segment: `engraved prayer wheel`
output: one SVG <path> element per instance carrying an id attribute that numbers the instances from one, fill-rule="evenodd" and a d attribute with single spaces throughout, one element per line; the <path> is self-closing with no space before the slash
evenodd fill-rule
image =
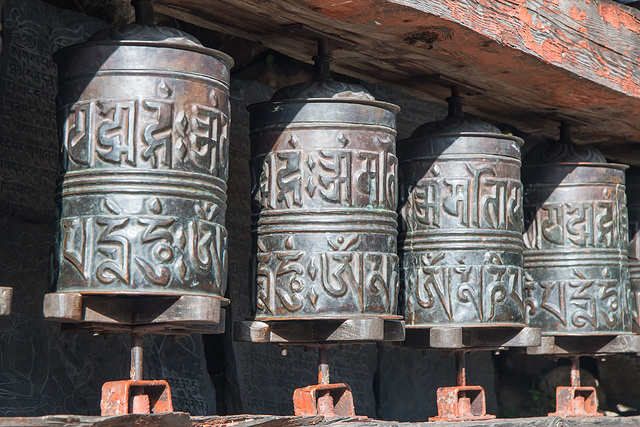
<path id="1" fill-rule="evenodd" d="M 133 24 L 98 32 L 85 43 L 62 49 L 55 56 L 59 72 L 58 116 L 61 138 L 57 203 L 59 208 L 55 244 L 53 281 L 57 292 L 73 292 L 85 294 L 194 295 L 216 297 L 224 296 L 227 273 L 227 232 L 224 226 L 228 167 L 229 87 L 231 58 L 220 52 L 204 47 L 192 37 L 174 29 Z"/>
<path id="2" fill-rule="evenodd" d="M 640 299 L 640 169 L 633 167 L 627 171 L 626 178 L 626 186 L 629 229 L 629 239 L 630 243 L 628 249 L 629 266 L 630 294 L 629 304 L 632 315 L 634 330 L 640 330 L 640 314 L 639 310 L 640 306 L 638 303 Z"/>
<path id="3" fill-rule="evenodd" d="M 628 233 L 624 165 L 607 163 L 603 155 L 594 148 L 575 145 L 570 142 L 567 130 L 564 126 L 560 143 L 538 145 L 525 158 L 522 176 L 525 190 L 524 199 L 526 230 L 524 234 L 525 252 L 525 288 L 528 325 L 541 328 L 543 335 L 614 335 L 631 331 L 631 318 L 628 308 L 629 279 L 627 255 Z"/>
<path id="4" fill-rule="evenodd" d="M 314 81 L 284 88 L 278 91 L 269 102 L 251 105 L 251 166 L 253 181 L 253 284 L 257 320 L 353 318 L 357 316 L 394 317 L 397 305 L 398 263 L 396 252 L 397 159 L 395 153 L 395 117 L 399 107 L 375 100 L 363 87 L 333 81 L 328 78 L 328 57 L 320 56 L 317 63 L 319 75 Z"/>
<path id="5" fill-rule="evenodd" d="M 454 93 L 449 101 L 449 115 L 445 120 L 423 124 L 407 139 L 398 142 L 398 154 L 400 165 L 400 225 L 399 250 L 402 259 L 403 293 L 402 307 L 407 328 L 424 328 L 446 325 L 512 327 L 524 327 L 524 314 L 522 281 L 523 243 L 522 185 L 520 181 L 521 151 L 522 139 L 501 134 L 498 128 L 483 122 L 464 119 L 461 108 L 462 98 Z"/>

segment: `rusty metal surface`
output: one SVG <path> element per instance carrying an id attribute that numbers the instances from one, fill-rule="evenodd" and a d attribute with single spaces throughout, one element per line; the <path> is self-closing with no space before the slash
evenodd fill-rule
<path id="1" fill-rule="evenodd" d="M 571 386 L 565 387 L 557 387 L 556 392 L 556 412 L 548 414 L 549 416 L 572 417 L 600 417 L 604 415 L 597 411 L 597 397 L 595 388 L 588 386 L 581 386 L 580 378 L 579 357 L 575 356 L 571 358 L 571 368 L 570 372 Z"/>
<path id="2" fill-rule="evenodd" d="M 525 188 L 524 205 L 526 219 L 525 246 L 525 287 L 528 325 L 541 328 L 544 334 L 613 335 L 631 332 L 631 316 L 628 308 L 629 288 L 627 257 L 628 236 L 624 170 L 627 166 L 607 163 L 603 156 L 593 148 L 579 147 L 571 143 L 565 134 L 559 143 L 539 145 L 528 155 L 523 168 L 522 177 Z"/>
<path id="3" fill-rule="evenodd" d="M 228 148 L 230 57 L 203 47 L 192 37 L 173 29 L 132 24 L 99 32 L 86 43 L 65 48 L 55 55 L 59 73 L 58 116 L 61 139 L 57 197 L 58 215 L 54 253 L 53 281 L 57 291 L 104 294 L 187 294 L 220 297 L 224 295 L 227 273 L 225 213 Z"/>
<path id="4" fill-rule="evenodd" d="M 461 98 L 454 94 L 449 100 L 449 115 L 445 120 L 426 124 L 418 128 L 410 138 L 398 142 L 398 154 L 400 162 L 400 246 L 404 286 L 402 307 L 408 327 L 423 327 L 447 325 L 524 326 L 522 275 L 522 186 L 520 182 L 520 139 L 500 134 L 498 129 L 486 123 L 464 119 L 461 110 Z"/>
<path id="5" fill-rule="evenodd" d="M 464 351 L 456 352 L 456 374 L 457 386 L 451 387 L 440 387 L 437 391 L 437 400 L 438 416 L 429 418 L 429 421 L 434 421 L 438 422 L 447 421 L 468 421 L 475 420 L 479 421 L 493 419 L 496 417 L 486 413 L 486 396 L 484 390 L 481 386 L 468 386 L 466 383 L 466 355 Z"/>
<path id="6" fill-rule="evenodd" d="M 115 416 L 129 414 L 145 414 L 173 412 L 170 388 L 167 382 L 163 380 L 124 380 L 108 382 L 103 385 L 101 405 L 101 416 Z"/>
<path id="7" fill-rule="evenodd" d="M 395 115 L 399 108 L 391 104 L 376 101 L 362 87 L 336 82 L 328 78 L 328 56 L 320 54 L 317 61 L 318 76 L 314 81 L 280 89 L 269 102 L 251 105 L 251 150 L 253 235 L 254 239 L 253 280 L 257 320 L 340 318 L 363 316 L 393 317 L 397 308 L 398 260 L 396 252 L 397 159 L 395 155 Z"/>
<path id="8" fill-rule="evenodd" d="M 353 400 L 353 395 L 350 387 L 343 383 L 330 384 L 329 353 L 329 346 L 324 345 L 318 347 L 318 384 L 296 389 L 293 396 L 294 410 L 295 415 L 323 415 L 329 417 L 351 417 L 355 416 L 355 410 Z"/>
<path id="9" fill-rule="evenodd" d="M 640 332 L 640 168 L 629 168 L 626 174 L 626 185 L 627 203 L 629 227 L 629 244 L 628 248 L 630 291 L 629 305 L 631 310 L 633 322 L 633 329 Z"/>

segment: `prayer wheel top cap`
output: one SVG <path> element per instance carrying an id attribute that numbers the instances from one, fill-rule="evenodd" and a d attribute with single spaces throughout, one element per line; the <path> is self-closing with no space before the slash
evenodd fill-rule
<path id="1" fill-rule="evenodd" d="M 314 80 L 284 87 L 275 92 L 271 99 L 273 101 L 292 101 L 296 100 L 305 101 L 317 99 L 329 100 L 327 99 L 342 100 L 369 101 L 375 101 L 375 98 L 363 87 L 355 84 L 345 83 L 333 80 Z"/>
<path id="2" fill-rule="evenodd" d="M 593 147 L 574 144 L 574 143 L 561 141 L 556 143 L 544 143 L 537 146 L 530 151 L 525 157 L 525 162 L 528 165 L 553 164 L 598 164 L 608 163 L 603 154 L 597 149 Z"/>
<path id="3" fill-rule="evenodd" d="M 462 117 L 448 117 L 442 120 L 426 123 L 418 127 L 412 134 L 410 138 L 433 137 L 443 135 L 450 135 L 464 133 L 499 134 L 502 134 L 497 127 L 483 121 L 466 119 Z"/>
<path id="4" fill-rule="evenodd" d="M 153 26 L 151 25 L 128 24 L 120 26 L 108 28 L 98 31 L 89 38 L 87 42 L 124 42 L 128 41 L 139 42 L 158 43 L 185 46 L 203 47 L 200 41 L 189 34 L 173 28 Z"/>

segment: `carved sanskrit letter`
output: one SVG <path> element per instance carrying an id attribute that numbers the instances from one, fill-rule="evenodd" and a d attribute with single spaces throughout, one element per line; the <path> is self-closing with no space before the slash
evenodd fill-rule
<path id="1" fill-rule="evenodd" d="M 130 285 L 130 251 L 131 245 L 127 237 L 123 235 L 117 235 L 116 232 L 124 228 L 129 221 L 129 218 L 116 218 L 100 217 L 96 219 L 96 224 L 102 227 L 102 231 L 97 241 L 97 252 L 109 259 L 98 266 L 96 273 L 98 280 L 106 284 L 110 284 L 118 280 L 125 284 Z"/>
<path id="2" fill-rule="evenodd" d="M 160 263 L 150 263 L 140 257 L 135 258 L 136 263 L 143 274 L 149 281 L 156 285 L 165 286 L 169 283 L 170 277 L 170 272 L 168 268 L 161 264 L 170 262 L 174 256 L 172 247 L 173 237 L 169 229 L 175 221 L 174 219 L 164 220 L 138 218 L 139 224 L 146 226 L 142 239 L 142 244 L 154 244 L 154 254 Z M 154 265 L 161 263 L 160 272 L 155 272 Z"/>
<path id="3" fill-rule="evenodd" d="M 419 223 L 427 226 L 438 227 L 440 226 L 440 212 L 439 189 L 438 179 L 424 179 L 426 180 L 419 181 L 413 190 L 411 196 L 414 208 L 415 220 Z"/>
<path id="4" fill-rule="evenodd" d="M 121 164 L 125 163 L 135 167 L 136 150 L 135 149 L 135 138 L 136 110 L 135 101 L 122 101 L 120 102 L 104 102 L 97 104 L 99 111 L 98 115 L 102 122 L 98 129 L 97 142 L 96 151 L 100 159 L 106 162 L 116 164 Z"/>
<path id="5" fill-rule="evenodd" d="M 541 229 L 541 236 L 548 242 L 557 245 L 564 245 L 564 226 L 562 204 L 544 204 L 539 208 L 537 216 L 538 216 L 537 221 L 540 225 Z"/>
<path id="6" fill-rule="evenodd" d="M 189 156 L 196 165 L 206 169 L 217 176 L 226 176 L 226 166 L 224 171 L 219 169 L 222 163 L 227 164 L 226 152 L 228 120 L 226 116 L 216 109 L 209 108 L 201 105 L 192 104 L 185 114 L 188 125 L 186 133 L 189 143 Z"/>
<path id="7" fill-rule="evenodd" d="M 87 219 L 75 218 L 68 218 L 61 220 L 63 241 L 62 250 L 64 258 L 74 266 L 85 280 L 87 279 L 87 273 L 86 271 L 88 255 L 87 250 Z"/>
<path id="8" fill-rule="evenodd" d="M 360 307 L 362 310 L 362 284 L 364 275 L 363 272 L 362 254 L 346 253 L 336 253 L 332 254 L 321 254 L 322 279 L 322 283 L 325 290 L 331 295 L 338 297 L 345 295 L 350 287 L 359 298 Z M 336 269 L 332 268 L 334 261 L 337 265 Z M 357 276 L 354 272 L 354 268 L 358 272 Z"/>
<path id="9" fill-rule="evenodd" d="M 357 154 L 358 159 L 363 160 L 364 169 L 358 172 L 357 187 L 361 192 L 369 196 L 369 205 L 378 206 L 384 196 L 380 194 L 381 192 L 380 183 L 379 156 L 377 153 L 367 152 L 361 152 Z"/>
<path id="10" fill-rule="evenodd" d="M 319 160 L 318 179 L 320 187 L 319 191 L 322 198 L 328 202 L 351 204 L 351 153 L 348 151 L 334 150 L 336 151 L 326 150 L 321 150 Z"/>
<path id="11" fill-rule="evenodd" d="M 64 126 L 64 147 L 66 153 L 62 153 L 69 158 L 63 158 L 63 163 L 65 170 L 67 167 L 67 161 L 70 160 L 77 164 L 86 166 L 90 164 L 91 157 L 92 143 L 90 136 L 91 134 L 91 113 L 92 103 L 77 103 L 70 107 Z"/>
<path id="12" fill-rule="evenodd" d="M 597 202 L 595 209 L 595 229 L 596 237 L 595 246 L 600 247 L 614 247 L 617 245 L 615 233 L 616 231 L 616 221 L 614 217 L 614 207 L 612 202 Z"/>
<path id="13" fill-rule="evenodd" d="M 276 177 L 276 182 L 278 190 L 277 201 L 278 206 L 288 208 L 295 206 L 302 207 L 302 174 L 300 168 L 300 163 L 301 153 L 298 151 L 286 151 L 277 153 L 277 158 L 278 162 L 276 167 L 278 171 Z"/>
<path id="14" fill-rule="evenodd" d="M 171 143 L 171 138 L 173 115 L 173 107 L 172 103 L 152 101 L 143 101 L 141 104 L 141 113 L 138 118 L 149 116 L 142 133 L 142 143 L 145 148 L 140 155 L 144 161 L 148 161 L 153 168 L 164 167 L 171 167 L 171 156 L 172 152 Z"/>
<path id="15" fill-rule="evenodd" d="M 593 242 L 593 207 L 591 203 L 581 204 L 583 203 L 570 204 L 565 204 L 566 212 L 566 227 L 567 237 L 571 243 L 581 247 L 591 246 Z"/>

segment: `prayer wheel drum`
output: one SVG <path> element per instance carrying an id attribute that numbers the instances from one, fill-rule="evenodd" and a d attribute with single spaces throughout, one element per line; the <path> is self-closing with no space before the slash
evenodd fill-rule
<path id="1" fill-rule="evenodd" d="M 323 79 L 280 89 L 269 102 L 250 105 L 253 235 L 254 240 L 253 279 L 256 320 L 286 320 L 343 319 L 361 316 L 394 318 L 397 306 L 398 260 L 396 252 L 397 160 L 395 153 L 395 115 L 399 109 L 394 105 L 377 101 L 361 87 Z"/>
<path id="2" fill-rule="evenodd" d="M 423 328 L 448 325 L 467 326 L 524 327 L 524 312 L 522 288 L 523 222 L 520 174 L 521 139 L 501 134 L 497 128 L 486 123 L 464 119 L 461 112 L 461 97 L 448 98 L 450 113 L 446 119 L 421 126 L 408 139 L 398 142 L 398 154 L 400 165 L 400 233 L 399 240 L 404 288 L 402 306 L 407 328 Z"/>
<path id="3" fill-rule="evenodd" d="M 636 167 L 632 167 L 627 171 L 626 178 L 627 202 L 629 226 L 629 237 L 630 243 L 628 248 L 629 268 L 630 290 L 630 296 L 629 305 L 631 310 L 634 330 L 640 330 L 640 314 L 639 310 L 640 306 L 638 303 L 640 299 L 640 169 Z"/>
<path id="4" fill-rule="evenodd" d="M 596 149 L 576 145 L 569 142 L 560 142 L 553 144 L 543 144 L 533 149 L 525 159 L 522 177 L 525 189 L 524 202 L 526 229 L 524 234 L 525 252 L 525 288 L 528 326 L 540 327 L 544 335 L 615 335 L 632 331 L 628 307 L 629 287 L 627 254 L 628 234 L 624 165 L 606 163 L 606 159 Z"/>
<path id="5" fill-rule="evenodd" d="M 62 49 L 55 56 L 59 72 L 58 114 L 61 143 L 57 200 L 59 211 L 54 249 L 54 284 L 57 292 L 74 292 L 83 294 L 188 295 L 223 297 L 226 288 L 227 266 L 227 233 L 224 226 L 228 164 L 229 84 L 231 58 L 220 52 L 206 48 L 189 35 L 173 29 L 133 24 L 98 32 L 85 43 Z"/>

